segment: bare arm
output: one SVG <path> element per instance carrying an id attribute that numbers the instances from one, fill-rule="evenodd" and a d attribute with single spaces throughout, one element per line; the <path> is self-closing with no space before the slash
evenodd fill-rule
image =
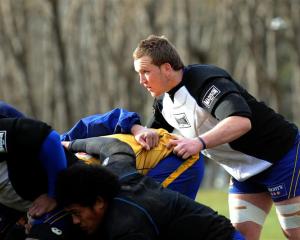
<path id="1" fill-rule="evenodd" d="M 220 122 L 213 128 L 200 136 L 206 144 L 206 148 L 212 148 L 222 144 L 230 142 L 237 139 L 246 133 L 251 129 L 251 124 L 250 119 L 245 117 L 235 116 L 230 117 L 226 118 Z M 167 147 L 170 148 L 174 147 L 174 153 L 181 157 L 185 159 L 192 155 L 200 152 L 204 147 L 200 140 L 197 138 L 190 139 L 186 138 L 181 138 L 176 140 L 171 140 Z"/>
<path id="2" fill-rule="evenodd" d="M 251 123 L 249 118 L 237 116 L 232 116 L 223 120 L 212 129 L 200 136 L 204 139 L 207 148 L 211 148 L 225 143 L 228 143 L 239 138 L 250 130 L 251 130 Z"/>

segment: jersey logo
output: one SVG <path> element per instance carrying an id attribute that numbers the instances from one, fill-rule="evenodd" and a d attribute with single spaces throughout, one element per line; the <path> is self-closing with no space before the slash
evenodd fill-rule
<path id="1" fill-rule="evenodd" d="M 182 113 L 178 114 L 174 114 L 174 117 L 180 129 L 181 128 L 187 128 L 191 127 L 191 126 L 185 114 L 186 113 Z"/>
<path id="2" fill-rule="evenodd" d="M 211 86 L 204 96 L 203 100 L 202 101 L 203 104 L 208 108 L 210 108 L 212 103 L 217 96 L 219 95 L 220 91 L 220 90 L 213 85 L 214 86 Z"/>
<path id="3" fill-rule="evenodd" d="M 0 152 L 7 152 L 6 136 L 6 131 L 0 131 Z"/>
<path id="4" fill-rule="evenodd" d="M 107 166 L 109 162 L 109 157 L 108 157 L 106 158 L 105 158 L 102 164 L 103 166 Z"/>
<path id="5" fill-rule="evenodd" d="M 59 236 L 60 234 L 61 236 L 63 232 L 61 232 L 63 231 L 55 227 L 52 227 L 51 230 L 53 233 Z"/>
<path id="6" fill-rule="evenodd" d="M 287 194 L 286 187 L 285 189 L 285 184 L 281 183 L 283 184 L 278 184 L 280 185 L 268 187 L 268 191 L 269 191 L 272 198 L 276 198 L 286 196 Z"/>

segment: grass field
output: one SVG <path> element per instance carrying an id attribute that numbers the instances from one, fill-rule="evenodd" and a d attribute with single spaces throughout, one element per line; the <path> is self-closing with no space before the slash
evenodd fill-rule
<path id="1" fill-rule="evenodd" d="M 198 194 L 197 197 L 197 201 L 198 201 L 213 208 L 221 214 L 228 217 L 227 193 L 226 191 L 220 190 L 206 190 L 201 189 Z M 261 240 L 284 240 L 285 238 L 282 233 L 276 215 L 275 209 L 273 207 L 271 211 L 271 212 L 267 218 L 264 227 L 261 238 Z"/>

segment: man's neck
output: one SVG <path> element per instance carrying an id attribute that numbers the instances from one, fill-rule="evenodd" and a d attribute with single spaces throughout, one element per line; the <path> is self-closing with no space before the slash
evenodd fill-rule
<path id="1" fill-rule="evenodd" d="M 179 69 L 181 70 L 174 71 L 170 77 L 170 88 L 169 92 L 171 90 L 181 83 L 183 78 L 183 69 Z"/>
<path id="2" fill-rule="evenodd" d="M 174 75 L 172 76 L 171 87 L 169 91 L 168 92 L 169 96 L 170 94 L 170 96 L 172 100 L 174 96 L 177 91 L 183 84 L 182 79 L 183 81 L 183 69 L 180 69 L 182 70 L 174 71 Z"/>

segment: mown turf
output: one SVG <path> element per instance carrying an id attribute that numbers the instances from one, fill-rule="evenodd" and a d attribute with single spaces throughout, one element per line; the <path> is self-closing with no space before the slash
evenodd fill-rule
<path id="1" fill-rule="evenodd" d="M 207 190 L 201 189 L 198 194 L 197 197 L 197 201 L 209 206 L 220 213 L 221 214 L 228 217 L 227 191 L 223 190 Z M 277 219 L 275 210 L 273 207 L 272 209 L 266 220 L 262 234 L 261 239 L 262 240 L 283 240 L 285 239 L 281 231 L 280 226 Z"/>

